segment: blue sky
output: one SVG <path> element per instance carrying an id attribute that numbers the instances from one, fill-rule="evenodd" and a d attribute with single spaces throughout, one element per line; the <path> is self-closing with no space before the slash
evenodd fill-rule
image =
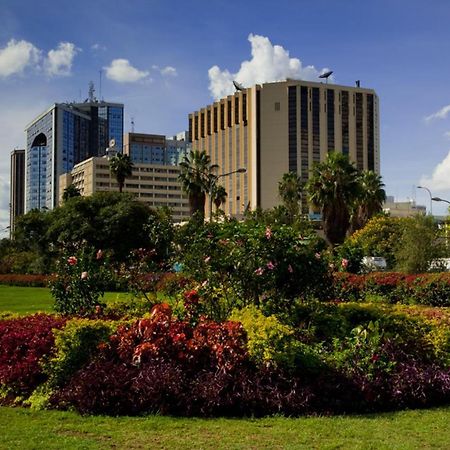
<path id="1" fill-rule="evenodd" d="M 9 197 L 9 154 L 12 148 L 25 146 L 24 127 L 37 114 L 55 102 L 85 99 L 89 80 L 99 85 L 99 72 L 102 68 L 102 96 L 107 100 L 124 102 L 126 111 L 125 130 L 130 130 L 130 118 L 134 117 L 136 131 L 172 134 L 187 128 L 187 113 L 212 102 L 212 93 L 226 89 L 230 77 L 236 77 L 247 82 L 253 78 L 240 67 L 242 62 L 249 61 L 262 77 L 281 73 L 298 60 L 302 61 L 295 73 L 312 77 L 326 67 L 335 71 L 335 83 L 352 85 L 359 78 L 363 86 L 375 89 L 380 98 L 381 146 L 381 167 L 387 193 L 402 201 L 412 197 L 429 208 L 428 192 L 413 187 L 422 184 L 430 188 L 435 196 L 450 199 L 450 106 L 448 79 L 450 72 L 450 2 L 443 0 L 373 0 L 369 2 L 351 0 L 293 1 L 189 1 L 39 0 L 2 0 L 0 8 L 0 227 L 6 226 Z M 270 67 L 270 61 L 251 56 L 252 46 L 260 43 L 265 56 L 281 53 L 280 67 Z M 445 214 L 444 204 L 433 203 L 434 214 Z"/>

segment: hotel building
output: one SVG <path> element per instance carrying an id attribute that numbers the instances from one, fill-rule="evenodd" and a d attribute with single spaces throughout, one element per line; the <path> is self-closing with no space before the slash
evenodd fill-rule
<path id="1" fill-rule="evenodd" d="M 211 158 L 211 163 L 219 165 L 219 174 L 232 172 L 244 167 L 247 173 L 234 174 L 220 180 L 229 194 L 224 209 L 227 214 L 239 217 L 246 209 L 271 208 L 279 204 L 278 185 L 284 173 L 291 171 L 297 173 L 305 183 L 314 164 L 324 160 L 328 152 L 337 151 L 346 154 L 358 169 L 380 172 L 379 127 L 379 107 L 377 93 L 369 89 L 295 80 L 267 83 L 240 90 L 189 115 L 189 135 L 192 141 L 192 150 L 204 150 Z M 305 201 L 302 205 L 303 212 L 309 212 Z"/>
<path id="2" fill-rule="evenodd" d="M 142 201 L 152 208 L 163 207 L 169 207 L 172 211 L 173 221 L 183 221 L 189 219 L 189 201 L 182 191 L 181 184 L 178 180 L 179 170 L 178 166 L 158 164 L 144 164 L 134 163 L 131 176 L 126 179 L 123 191 L 134 194 L 138 200 Z M 88 196 L 101 191 L 120 191 L 115 178 L 110 171 L 109 161 L 107 157 L 92 157 L 76 165 L 71 172 L 60 176 L 59 183 L 60 203 L 65 188 L 72 184 L 78 189 L 83 196 Z"/>

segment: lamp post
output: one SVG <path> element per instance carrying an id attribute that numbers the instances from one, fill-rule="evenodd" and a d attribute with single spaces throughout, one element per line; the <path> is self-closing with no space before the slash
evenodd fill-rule
<path id="1" fill-rule="evenodd" d="M 212 220 L 212 210 L 213 196 L 213 192 L 218 180 L 227 176 L 238 173 L 246 173 L 247 169 L 245 168 L 239 168 L 239 169 L 224 174 L 216 175 L 211 174 L 210 176 L 209 193 L 209 221 L 211 224 Z"/>
<path id="2" fill-rule="evenodd" d="M 432 217 L 432 199 L 433 199 L 431 191 L 426 187 L 422 186 L 417 186 L 417 188 L 423 189 L 427 191 L 430 197 L 430 214 Z"/>
<path id="3" fill-rule="evenodd" d="M 450 204 L 450 201 L 443 199 L 439 197 L 432 197 L 433 202 L 434 201 L 441 202 L 445 202 L 449 204 Z"/>

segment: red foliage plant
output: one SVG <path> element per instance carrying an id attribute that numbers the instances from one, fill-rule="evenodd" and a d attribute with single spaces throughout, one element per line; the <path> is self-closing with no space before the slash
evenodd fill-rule
<path id="1" fill-rule="evenodd" d="M 4 385 L 16 395 L 30 394 L 45 378 L 40 363 L 42 358 L 52 352 L 54 345 L 53 329 L 59 329 L 66 323 L 64 318 L 46 314 L 36 314 L 20 318 L 4 320 L 0 321 L 0 384 Z"/>
<path id="2" fill-rule="evenodd" d="M 19 274 L 0 274 L 0 284 L 10 285 L 15 286 L 25 286 L 42 287 L 46 287 L 50 277 L 46 275 Z"/>

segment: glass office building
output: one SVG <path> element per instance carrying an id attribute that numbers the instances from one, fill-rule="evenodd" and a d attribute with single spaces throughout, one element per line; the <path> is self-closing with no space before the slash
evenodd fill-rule
<path id="1" fill-rule="evenodd" d="M 123 138 L 123 104 L 92 101 L 83 103 L 55 104 L 32 122 L 26 127 L 27 139 L 27 144 L 25 152 L 25 212 L 38 208 L 52 209 L 57 205 L 59 196 L 58 189 L 58 180 L 60 175 L 71 171 L 76 164 L 90 157 L 104 155 L 111 139 L 115 139 L 117 147 L 122 148 Z"/>

